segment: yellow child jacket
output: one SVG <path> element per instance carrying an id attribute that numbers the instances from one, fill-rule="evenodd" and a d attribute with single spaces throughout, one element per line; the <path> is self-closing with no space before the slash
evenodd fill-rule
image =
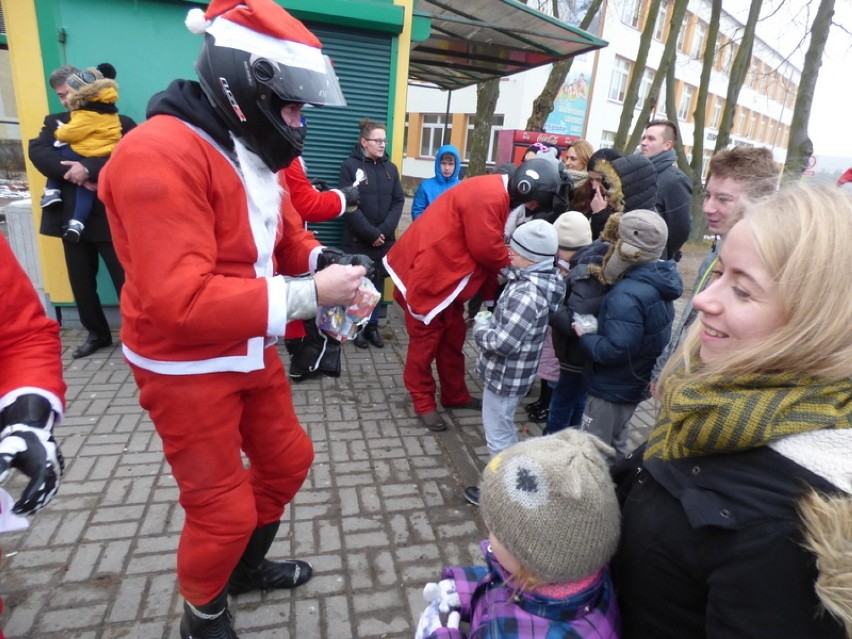
<path id="1" fill-rule="evenodd" d="M 86 103 L 91 102 L 113 104 L 117 101 L 118 95 L 115 83 L 110 79 L 106 85 L 99 85 L 102 81 L 88 85 L 69 98 L 71 109 L 69 122 L 57 128 L 54 134 L 57 140 L 70 144 L 72 150 L 84 157 L 102 157 L 110 155 L 123 133 L 118 113 L 101 113 L 86 109 Z M 97 91 L 92 94 L 89 87 Z"/>

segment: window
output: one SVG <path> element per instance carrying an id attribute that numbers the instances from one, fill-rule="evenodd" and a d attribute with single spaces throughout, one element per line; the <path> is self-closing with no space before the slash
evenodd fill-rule
<path id="1" fill-rule="evenodd" d="M 720 97 L 713 97 L 713 107 L 710 124 L 711 127 L 718 129 L 720 124 L 723 110 L 724 99 Z"/>
<path id="2" fill-rule="evenodd" d="M 646 100 L 650 92 L 653 83 L 655 72 L 651 69 L 646 68 L 643 74 L 639 89 L 638 101 L 635 108 L 640 109 Z"/>
<path id="3" fill-rule="evenodd" d="M 492 119 L 492 123 L 489 144 L 489 149 L 486 162 L 492 164 L 496 162 L 497 154 L 498 132 L 504 128 L 504 114 L 497 115 L 495 114 Z M 473 117 L 470 113 L 467 117 L 467 125 L 465 145 L 463 156 L 464 161 L 470 161 L 470 138 L 474 128 Z"/>
<path id="4" fill-rule="evenodd" d="M 451 124 L 447 127 L 445 136 L 444 133 L 445 114 L 423 114 L 421 126 L 421 142 L 420 155 L 427 157 L 434 157 L 438 149 L 444 144 L 448 144 L 450 140 Z"/>
<path id="5" fill-rule="evenodd" d="M 631 62 L 621 57 L 616 57 L 615 63 L 612 70 L 611 78 L 608 97 L 609 99 L 620 103 L 624 101 L 627 83 L 631 67 Z"/>
<path id="6" fill-rule="evenodd" d="M 667 119 L 665 111 L 666 94 L 667 88 L 667 84 L 665 80 L 663 80 L 659 90 L 657 103 L 655 107 L 655 114 L 661 117 L 657 119 Z"/>
<path id="7" fill-rule="evenodd" d="M 640 0 L 625 0 L 622 9 L 621 18 L 624 23 L 635 28 L 638 28 L 639 24 L 641 4 Z"/>
<path id="8" fill-rule="evenodd" d="M 614 145 L 615 137 L 616 133 L 612 131 L 603 131 L 601 137 L 600 144 L 600 148 L 612 148 Z"/>
<path id="9" fill-rule="evenodd" d="M 685 52 L 685 42 L 687 31 L 687 26 L 691 18 L 688 15 L 684 20 L 683 24 L 680 29 L 678 35 L 676 46 L 677 50 Z"/>
<path id="10" fill-rule="evenodd" d="M 694 94 L 694 87 L 684 83 L 682 90 L 677 115 L 680 120 L 688 120 L 690 115 L 692 99 Z"/>
<path id="11" fill-rule="evenodd" d="M 694 59 L 700 59 L 705 45 L 706 33 L 706 27 L 704 23 L 700 21 L 698 21 L 695 26 L 693 33 L 690 53 L 690 57 Z"/>
<path id="12" fill-rule="evenodd" d="M 667 27 L 668 0 L 661 0 L 655 26 L 654 38 L 660 41 L 664 40 Z"/>

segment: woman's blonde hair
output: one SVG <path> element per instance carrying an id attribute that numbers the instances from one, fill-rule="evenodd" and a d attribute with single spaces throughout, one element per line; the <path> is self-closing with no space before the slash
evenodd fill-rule
<path id="1" fill-rule="evenodd" d="M 670 359 L 661 376 L 660 386 L 676 368 L 685 367 L 689 377 L 704 378 L 715 375 L 733 376 L 751 373 L 789 373 L 819 377 L 833 382 L 852 376 L 852 302 L 848 293 L 852 276 L 852 198 L 836 186 L 825 183 L 810 184 L 794 183 L 767 198 L 748 205 L 738 226 L 744 226 L 752 238 L 759 257 L 777 284 L 784 317 L 784 325 L 769 337 L 718 362 L 690 367 L 698 358 L 701 323 L 695 320 L 677 354 Z"/>

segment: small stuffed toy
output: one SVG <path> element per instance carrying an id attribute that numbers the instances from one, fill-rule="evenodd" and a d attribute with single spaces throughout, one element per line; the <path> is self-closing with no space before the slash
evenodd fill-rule
<path id="1" fill-rule="evenodd" d="M 421 615 L 414 639 L 425 639 L 436 630 L 443 627 L 454 628 L 459 628 L 460 616 L 458 610 L 461 606 L 460 598 L 457 592 L 454 579 L 444 579 L 437 583 L 431 582 L 424 587 L 423 595 L 428 605 Z"/>

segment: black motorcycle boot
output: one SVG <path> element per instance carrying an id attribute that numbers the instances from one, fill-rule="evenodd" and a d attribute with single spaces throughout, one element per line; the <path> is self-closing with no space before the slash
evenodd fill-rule
<path id="1" fill-rule="evenodd" d="M 202 606 L 194 606 L 188 602 L 184 601 L 184 614 L 180 624 L 180 639 L 239 639 L 232 626 L 232 618 L 227 605 L 227 588 L 210 602 Z"/>
<path id="2" fill-rule="evenodd" d="M 308 581 L 313 573 L 310 563 L 298 560 L 273 561 L 264 559 L 271 546 L 279 527 L 279 521 L 255 529 L 239 562 L 235 568 L 229 581 L 228 589 L 231 595 L 241 594 L 252 591 L 298 587 Z"/>
<path id="3" fill-rule="evenodd" d="M 368 323 L 364 330 L 364 336 L 368 342 L 377 348 L 381 349 L 384 345 L 384 341 L 379 333 L 377 324 Z"/>

